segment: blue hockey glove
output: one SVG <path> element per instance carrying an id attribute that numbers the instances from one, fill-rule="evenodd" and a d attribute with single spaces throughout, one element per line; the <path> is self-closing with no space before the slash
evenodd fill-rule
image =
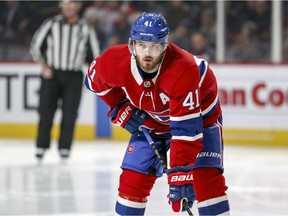
<path id="1" fill-rule="evenodd" d="M 167 171 L 168 180 L 169 188 L 169 195 L 168 193 L 169 202 L 174 212 L 186 211 L 186 207 L 182 205 L 185 199 L 191 209 L 193 203 L 195 199 L 195 194 L 193 184 L 193 175 L 191 169 L 187 166 L 177 166 Z"/>
<path id="2" fill-rule="evenodd" d="M 120 126 L 125 129 L 130 133 L 134 135 L 136 135 L 141 132 L 140 131 L 139 129 L 142 124 L 149 118 L 148 114 L 145 112 L 140 110 L 132 105 L 129 101 L 130 100 L 125 100 L 120 103 L 108 114 L 111 118 L 111 122 Z"/>
<path id="3" fill-rule="evenodd" d="M 151 136 L 167 137 L 171 137 L 170 131 L 170 127 L 167 125 L 163 125 L 159 123 L 157 123 L 152 117 L 151 118 L 147 112 L 140 110 L 132 105 L 128 99 L 126 99 L 121 102 L 108 113 L 108 114 L 111 118 L 111 122 L 120 126 L 125 129 L 130 133 L 134 135 L 137 135 L 142 132 L 140 127 L 144 127 L 147 128 L 150 132 Z"/>

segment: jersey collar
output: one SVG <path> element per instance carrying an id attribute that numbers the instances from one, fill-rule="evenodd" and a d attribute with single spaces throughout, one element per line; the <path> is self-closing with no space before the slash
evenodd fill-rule
<path id="1" fill-rule="evenodd" d="M 131 69 L 132 75 L 137 83 L 138 83 L 139 86 L 142 85 L 143 81 L 143 79 L 140 72 L 139 71 L 137 66 L 136 59 L 134 55 L 131 55 Z M 163 62 L 163 60 L 165 56 L 164 56 L 161 62 L 158 70 L 156 75 L 152 80 L 155 85 L 156 80 L 159 75 L 159 71 L 161 70 L 161 66 Z"/>

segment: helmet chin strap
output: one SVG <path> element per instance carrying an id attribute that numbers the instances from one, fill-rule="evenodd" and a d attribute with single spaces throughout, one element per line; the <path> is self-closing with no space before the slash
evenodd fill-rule
<path id="1" fill-rule="evenodd" d="M 133 42 L 129 36 L 128 46 L 130 53 L 133 54 L 134 57 L 136 57 L 136 52 L 134 48 L 133 47 Z"/>

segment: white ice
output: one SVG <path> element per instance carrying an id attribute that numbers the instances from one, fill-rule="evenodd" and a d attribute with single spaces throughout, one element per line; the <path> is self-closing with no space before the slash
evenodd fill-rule
<path id="1" fill-rule="evenodd" d="M 66 164 L 61 164 L 57 151 L 57 143 L 53 142 L 51 148 L 47 153 L 41 165 L 38 165 L 34 155 L 35 151 L 34 140 L 0 139 L 0 215 L 58 215 L 62 216 L 79 215 L 87 216 L 96 215 L 115 215 L 114 206 L 117 195 L 118 177 L 121 172 L 120 166 L 127 143 L 105 140 L 98 140 L 86 142 L 74 141 L 71 157 Z M 228 192 L 231 209 L 231 215 L 288 215 L 288 148 L 272 148 L 226 145 L 224 158 L 226 182 L 229 187 Z M 147 206 L 146 215 L 189 215 L 185 212 L 176 214 L 171 211 L 166 198 L 168 188 L 165 175 L 158 179 L 153 189 Z M 193 212 L 197 215 L 194 207 Z"/>

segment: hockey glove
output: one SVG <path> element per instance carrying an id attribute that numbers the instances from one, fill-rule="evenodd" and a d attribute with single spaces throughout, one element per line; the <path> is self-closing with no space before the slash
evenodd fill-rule
<path id="1" fill-rule="evenodd" d="M 121 101 L 116 107 L 114 107 L 108 115 L 111 117 L 111 122 L 120 126 L 125 129 L 130 133 L 134 135 L 138 135 L 141 131 L 141 127 L 146 127 L 149 131 L 153 131 L 151 134 L 152 136 L 156 134 L 160 134 L 160 136 L 170 136 L 170 130 L 169 126 L 162 125 L 158 123 L 149 116 L 149 114 L 144 111 L 142 111 L 132 105 L 128 99 Z"/>
<path id="2" fill-rule="evenodd" d="M 141 111 L 132 105 L 129 101 L 130 100 L 125 100 L 121 102 L 109 113 L 108 114 L 111 118 L 111 122 L 124 128 L 129 132 L 136 135 L 140 132 L 138 128 L 147 120 L 148 116 L 149 115 L 145 112 Z"/>
<path id="3" fill-rule="evenodd" d="M 191 169 L 187 166 L 177 166 L 167 171 L 168 180 L 169 188 L 169 192 L 168 196 L 169 202 L 174 212 L 186 211 L 186 206 L 183 206 L 183 201 L 185 200 L 189 207 L 191 208 L 193 203 L 195 199 L 195 194 L 193 184 L 193 175 Z"/>

